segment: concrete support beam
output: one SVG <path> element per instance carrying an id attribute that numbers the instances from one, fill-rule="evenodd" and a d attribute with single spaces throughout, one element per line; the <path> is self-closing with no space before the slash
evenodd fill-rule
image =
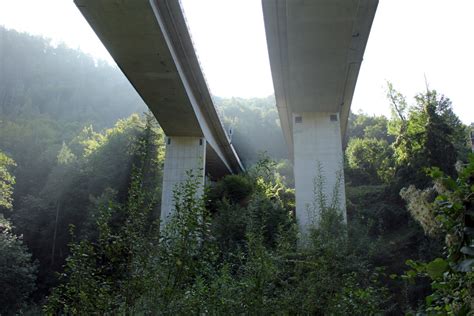
<path id="1" fill-rule="evenodd" d="M 180 3 L 176 0 L 74 0 L 77 6 L 125 75 L 154 115 L 166 135 L 185 137 L 205 137 L 207 144 L 209 161 L 207 171 L 212 177 L 219 178 L 222 174 L 237 173 L 245 169 L 231 143 L 218 115 L 198 60 Z"/>
<path id="2" fill-rule="evenodd" d="M 343 156 L 341 138 L 340 118 L 338 113 L 318 112 L 305 112 L 301 113 L 293 113 L 294 169 L 296 201 L 296 214 L 301 232 L 307 232 L 308 225 L 319 223 L 320 204 L 318 196 L 323 196 L 327 206 L 334 205 L 342 212 L 345 220 L 346 213 L 345 193 L 343 171 Z"/>
<path id="3" fill-rule="evenodd" d="M 202 137 L 167 137 L 166 142 L 166 149 L 164 165 L 161 210 L 161 217 L 162 223 L 165 223 L 174 210 L 173 192 L 175 188 L 186 180 L 188 171 L 199 177 L 202 184 L 202 188 L 198 191 L 198 195 L 202 195 L 204 187 L 205 173 L 206 149 L 206 140 Z"/>
<path id="4" fill-rule="evenodd" d="M 326 196 L 326 202 L 330 205 L 336 191 L 338 206 L 345 216 L 345 197 L 343 173 L 343 159 L 341 139 L 344 135 L 356 82 L 378 3 L 378 0 L 299 0 L 262 0 L 262 5 L 269 56 L 279 117 L 290 154 L 294 159 L 294 167 L 296 198 L 296 214 L 303 232 L 309 223 L 318 224 L 319 219 L 309 215 L 307 210 L 313 208 L 318 214 L 319 208 L 318 203 L 314 203 L 315 192 L 320 192 Z M 324 184 L 314 188 L 314 180 L 320 177 L 319 168 L 323 174 Z"/>

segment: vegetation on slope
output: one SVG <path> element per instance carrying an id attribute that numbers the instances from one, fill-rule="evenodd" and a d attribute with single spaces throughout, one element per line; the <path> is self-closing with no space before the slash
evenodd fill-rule
<path id="1" fill-rule="evenodd" d="M 228 176 L 210 186 L 202 199 L 194 198 L 195 178 L 191 178 L 176 193 L 176 215 L 163 231 L 156 218 L 160 207 L 161 174 L 164 154 L 163 132 L 152 117 L 133 113 L 145 109 L 136 94 L 116 68 L 95 61 L 82 53 L 60 46 L 55 48 L 43 39 L 0 28 L 7 45 L 0 61 L 0 126 L 0 248 L 0 280 L 3 291 L 0 314 L 23 312 L 40 313 L 39 305 L 45 313 L 86 314 L 90 312 L 125 313 L 361 314 L 420 312 L 462 314 L 472 310 L 472 255 L 472 159 L 468 160 L 467 129 L 453 113 L 448 99 L 431 90 L 419 94 L 412 106 L 389 85 L 388 98 L 394 111 L 391 118 L 351 114 L 347 136 L 345 175 L 347 198 L 348 226 L 342 224 L 338 210 L 329 207 L 323 208 L 321 225 L 312 229 L 308 243 L 301 245 L 295 223 L 292 173 L 273 98 L 245 100 L 216 98 L 227 127 L 234 130 L 232 141 L 249 168 L 246 174 Z M 263 143 L 268 156 L 258 154 Z M 405 275 L 392 279 L 387 275 Z"/>

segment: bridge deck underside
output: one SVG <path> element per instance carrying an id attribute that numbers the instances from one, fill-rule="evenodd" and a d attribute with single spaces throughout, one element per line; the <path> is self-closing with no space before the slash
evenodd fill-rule
<path id="1" fill-rule="evenodd" d="M 293 142 L 292 135 L 293 126 L 292 113 L 319 112 L 336 113 L 340 115 L 342 136 L 344 132 L 359 70 L 378 0 L 317 0 L 307 1 L 263 0 L 263 9 L 270 60 L 277 104 L 285 136 L 291 151 Z"/>
<path id="2" fill-rule="evenodd" d="M 75 0 L 76 4 L 118 65 L 157 119 L 167 136 L 182 137 L 204 137 L 209 144 L 206 148 L 209 159 L 206 163 L 209 172 L 214 176 L 242 170 L 240 160 L 230 143 L 215 108 L 197 58 L 179 2 L 175 0 L 124 0 L 120 1 L 110 0 Z"/>
<path id="3" fill-rule="evenodd" d="M 123 72 L 158 120 L 161 126 L 167 135 L 180 136 L 203 136 L 199 123 L 195 115 L 177 69 L 155 16 L 151 9 L 148 1 L 122 1 L 113 6 L 109 1 L 89 1 L 75 0 L 78 6 Z"/>

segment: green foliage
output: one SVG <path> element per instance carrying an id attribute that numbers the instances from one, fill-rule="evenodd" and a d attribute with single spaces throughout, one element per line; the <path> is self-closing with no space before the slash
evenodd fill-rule
<path id="1" fill-rule="evenodd" d="M 214 213 L 212 227 L 222 253 L 232 252 L 244 246 L 248 234 L 256 234 L 261 237 L 265 245 L 274 247 L 277 242 L 277 236 L 280 229 L 289 229 L 293 221 L 290 216 L 294 206 L 294 191 L 286 187 L 279 176 L 275 174 L 275 162 L 265 156 L 254 167 L 250 168 L 247 174 L 226 176 L 217 185 L 210 189 L 208 195 L 212 202 L 211 207 Z"/>
<path id="2" fill-rule="evenodd" d="M 430 189 L 431 181 L 424 170 L 433 166 L 452 176 L 454 172 L 454 166 L 457 160 L 466 161 L 466 134 L 465 127 L 453 112 L 451 102 L 431 89 L 415 97 L 415 105 L 409 105 L 405 97 L 388 84 L 388 97 L 392 107 L 392 116 L 391 120 L 367 117 L 362 114 L 351 116 L 348 129 L 350 137 L 346 151 L 346 178 L 348 201 L 348 214 L 350 226 L 367 231 L 368 237 L 372 242 L 370 262 L 376 266 L 386 266 L 389 273 L 401 273 L 404 269 L 404 262 L 406 258 L 424 261 L 430 261 L 439 256 L 442 246 L 439 231 L 434 224 L 434 216 L 429 205 L 434 197 L 434 191 Z M 425 281 L 415 284 L 388 283 L 397 303 L 397 312 L 402 312 L 416 307 L 419 300 L 429 294 L 429 284 Z M 398 194 L 402 187 L 409 187 L 404 193 L 411 201 L 408 206 L 409 212 Z M 410 214 L 419 220 L 417 224 L 410 216 Z M 428 188 L 422 192 L 414 188 Z M 423 230 L 430 236 L 423 235 Z"/>
<path id="3" fill-rule="evenodd" d="M 112 286 L 112 282 L 103 276 L 101 269 L 96 267 L 97 255 L 92 244 L 86 241 L 81 241 L 76 245 L 71 243 L 71 255 L 66 261 L 65 271 L 62 275 L 62 278 L 67 278 L 68 282 L 66 285 L 61 285 L 54 290 L 48 300 L 48 302 L 44 309 L 44 313 L 48 315 L 53 315 L 58 313 L 73 314 L 82 314 L 102 313 L 108 311 L 114 302 L 110 294 L 110 289 Z"/>
<path id="4" fill-rule="evenodd" d="M 117 69 L 62 45 L 53 48 L 47 40 L 0 28 L 0 36 L 6 44 L 0 79 L 0 170 L 1 208 L 40 264 L 35 297 L 38 301 L 55 286 L 45 312 L 121 314 L 355 314 L 400 313 L 416 306 L 418 299 L 430 295 L 427 280 L 433 281 L 433 292 L 428 303 L 438 308 L 443 301 L 453 310 L 464 311 L 455 303 L 469 298 L 465 288 L 473 285 L 468 270 L 472 264 L 471 207 L 450 193 L 458 192 L 459 182 L 439 180 L 438 188 L 447 188 L 437 193 L 431 188 L 431 179 L 425 175 L 426 168 L 434 166 L 453 177 L 455 160 L 467 161 L 466 130 L 451 109 L 451 101 L 430 90 L 417 96 L 412 106 L 390 84 L 388 95 L 393 108 L 393 117 L 350 114 L 346 144 L 347 227 L 336 209 L 334 200 L 315 190 L 320 225 L 310 229 L 309 242 L 302 247 L 294 220 L 294 195 L 291 163 L 285 159 L 287 151 L 273 97 L 244 100 L 215 98 L 227 128 L 233 130 L 232 142 L 247 166 L 256 165 L 243 174 L 224 177 L 209 189 L 203 199 L 195 198 L 201 189 L 195 176 L 177 190 L 175 215 L 160 233 L 155 219 L 159 205 L 161 174 L 164 154 L 163 133 L 150 117 L 127 116 L 144 108 L 143 103 Z M 20 273 L 18 290 L 11 311 L 15 313 L 31 291 L 33 270 L 4 264 L 5 269 Z M 385 266 L 388 273 L 401 273 L 406 258 L 413 258 L 411 274 L 427 276 L 422 282 L 401 284 L 387 279 L 376 266 Z M 10 227 L 6 244 L 12 245 L 0 259 L 16 258 L 19 267 L 27 267 L 31 259 Z M 419 191 L 412 187 L 413 205 L 408 207 L 421 226 L 412 219 L 399 195 L 400 188 L 410 184 L 428 190 Z M 447 235 L 446 255 L 442 258 L 438 238 Z M 261 150 L 268 152 L 277 162 L 258 155 Z M 385 282 L 392 295 L 387 305 L 387 291 L 380 281 Z M 75 234 L 72 242 L 68 227 L 72 223 Z M 61 272 L 59 287 L 53 271 Z M 422 228 L 432 236 L 424 236 Z"/>
<path id="5" fill-rule="evenodd" d="M 388 289 L 380 285 L 382 273 L 376 269 L 374 272 L 369 275 L 367 279 L 361 282 L 361 276 L 353 272 L 343 276 L 343 289 L 333 297 L 330 304 L 330 308 L 327 312 L 328 314 L 339 315 L 377 315 L 382 312 L 381 307 L 385 304 L 387 299 L 389 296 Z"/>
<path id="6" fill-rule="evenodd" d="M 352 178 L 356 178 L 359 183 L 368 184 L 374 184 L 387 183 L 392 179 L 394 172 L 394 168 L 393 153 L 392 149 L 386 140 L 371 138 L 354 138 L 350 140 L 346 150 L 347 163 L 349 168 L 348 172 L 353 173 Z"/>
<path id="7" fill-rule="evenodd" d="M 44 308 L 46 315 L 59 313 L 72 314 L 101 314 L 113 311 L 128 311 L 135 301 L 145 290 L 147 284 L 143 282 L 145 273 L 150 272 L 144 268 L 150 264 L 148 254 L 154 253 L 157 233 L 159 225 L 154 221 L 153 210 L 156 204 L 156 192 L 147 187 L 146 177 L 151 177 L 153 181 L 157 180 L 153 170 L 157 169 L 156 160 L 159 148 L 153 148 L 154 135 L 148 132 L 152 127 L 148 124 L 145 131 L 135 148 L 139 157 L 132 173 L 128 195 L 126 201 L 122 204 L 116 202 L 110 195 L 110 191 L 100 199 L 102 202 L 95 220 L 98 234 L 94 239 L 85 239 L 71 243 L 71 254 L 66 261 L 65 269 L 60 278 L 62 283 L 54 289 Z"/>
<path id="8" fill-rule="evenodd" d="M 2 152 L 0 150 L 0 285 L 0 315 L 7 315 L 13 314 L 25 307 L 28 300 L 31 294 L 35 289 L 37 266 L 33 261 L 30 253 L 24 244 L 21 236 L 17 236 L 13 231 L 12 225 L 4 216 L 3 212 L 11 210 L 13 199 L 13 187 L 15 183 L 15 178 L 10 172 L 10 168 L 16 166 L 14 161 Z"/>
<path id="9" fill-rule="evenodd" d="M 11 196 L 5 181 L 1 183 L 1 196 L 10 196 L 7 207 L 12 210 L 1 210 L 14 224 L 15 232 L 24 236 L 24 242 L 39 262 L 38 289 L 34 296 L 39 299 L 46 294 L 55 282 L 54 271 L 60 270 L 69 252 L 67 244 L 70 240 L 68 225 L 73 223 L 79 236 L 95 233 L 93 226 L 94 200 L 110 187 L 117 192 L 117 197 L 121 202 L 126 198 L 131 166 L 134 155 L 131 146 L 145 125 L 143 119 L 126 119 L 113 128 L 117 120 L 146 109 L 142 101 L 118 68 L 96 60 L 80 51 L 68 48 L 63 45 L 53 46 L 48 39 L 20 33 L 0 27 L 2 50 L 0 85 L 0 150 L 16 161 L 17 167 L 7 169 L 16 179 L 15 190 Z"/>
<path id="10" fill-rule="evenodd" d="M 416 276 L 429 277 L 433 293 L 426 297 L 426 312 L 434 314 L 459 315 L 467 315 L 474 311 L 474 220 L 473 212 L 474 208 L 474 155 L 470 155 L 468 164 L 461 169 L 456 180 L 446 175 L 438 168 L 431 168 L 430 175 L 435 181 L 436 198 L 433 202 L 423 201 L 425 207 L 420 211 L 411 213 L 417 215 L 416 219 L 424 222 L 425 227 L 429 225 L 435 226 L 429 231 L 434 230 L 445 236 L 445 257 L 435 259 L 427 263 L 420 263 L 408 259 L 407 264 L 413 269 L 406 272 L 402 277 L 412 280 Z M 409 208 L 417 208 L 417 203 L 411 203 Z M 405 198 L 411 199 L 414 197 L 404 194 Z M 431 217 L 429 222 L 425 217 Z"/>
<path id="11" fill-rule="evenodd" d="M 0 68 L 2 72 L 0 79 L 0 111 L 2 119 L 16 121 L 20 118 L 31 120 L 40 118 L 54 120 L 60 125 L 68 123 L 69 127 L 76 131 L 86 124 L 94 123 L 100 129 L 113 125 L 114 122 L 135 112 L 143 112 L 146 108 L 141 99 L 117 67 L 112 66 L 102 61 L 96 61 L 93 57 L 78 50 L 69 48 L 62 44 L 55 46 L 47 39 L 18 32 L 0 27 L 0 36 L 2 40 L 2 58 L 0 62 Z M 63 136 L 69 134 L 65 132 Z"/>
<path id="12" fill-rule="evenodd" d="M 270 96 L 265 98 L 255 98 L 249 99 L 235 98 L 223 99 L 225 98 L 214 97 L 217 108 L 222 112 L 226 128 L 233 131 L 232 142 L 244 164 L 250 166 L 258 161 L 260 152 L 266 152 L 275 159 L 283 159 L 288 158 L 287 148 L 280 125 L 279 119 L 274 97 Z"/>
<path id="13" fill-rule="evenodd" d="M 274 174 L 273 163 L 269 160 L 263 160 L 247 174 L 224 179 L 215 186 L 224 192 L 232 192 L 235 183 L 245 183 L 252 189 L 250 194 L 238 195 L 241 199 L 230 200 L 225 195 L 215 204 L 216 212 L 212 217 L 205 207 L 206 197 L 196 198 L 201 189 L 200 178 L 192 173 L 174 192 L 174 212 L 158 234 L 157 229 L 143 230 L 147 226 L 144 221 L 150 208 L 143 204 L 142 192 L 139 177 L 135 177 L 129 192 L 129 202 L 123 207 L 111 205 L 101 210 L 97 223 L 100 234 L 97 242 L 81 241 L 72 245 L 73 251 L 67 263 L 62 285 L 54 290 L 44 310 L 49 314 L 60 312 L 69 313 L 81 312 L 147 314 L 273 314 L 277 313 L 320 314 L 330 311 L 338 315 L 353 308 L 357 315 L 375 314 L 382 311 L 387 297 L 385 289 L 379 283 L 380 275 L 374 273 L 369 279 L 370 270 L 364 260 L 351 250 L 356 248 L 349 241 L 341 213 L 332 207 L 321 212 L 321 226 L 312 228 L 311 241 L 305 248 L 297 248 L 295 224 L 282 197 L 285 187 Z M 230 245 L 220 226 L 226 224 L 227 230 L 235 240 L 235 219 L 241 215 L 230 212 L 240 210 L 247 218 L 242 224 L 238 245 Z M 118 209 L 125 211 L 125 225 L 114 226 L 112 214 Z M 224 207 L 228 209 L 226 220 L 220 217 Z M 127 223 L 135 223 L 130 230 Z"/>
<path id="14" fill-rule="evenodd" d="M 58 164 L 61 165 L 66 165 L 72 163 L 76 158 L 75 156 L 66 144 L 63 141 L 63 144 L 57 156 Z"/>
<path id="15" fill-rule="evenodd" d="M 174 215 L 159 234 L 159 222 L 149 223 L 152 208 L 143 186 L 142 173 L 135 169 L 127 203 L 122 206 L 114 203 L 105 204 L 101 209 L 96 222 L 99 230 L 98 241 L 83 240 L 72 244 L 72 254 L 67 260 L 65 272 L 62 277 L 64 283 L 54 290 L 45 307 L 45 314 L 64 313 L 68 314 L 113 313 L 147 313 L 150 309 L 159 310 L 163 314 L 191 312 L 188 305 L 200 304 L 193 291 L 201 285 L 193 283 L 199 277 L 200 282 L 204 282 L 204 277 L 212 270 L 215 254 L 209 238 L 209 216 L 205 210 L 202 199 L 195 199 L 199 188 L 199 179 L 193 175 L 175 192 L 176 202 Z M 120 223 L 114 223 L 114 213 L 121 213 L 122 217 Z"/>
<path id="16" fill-rule="evenodd" d="M 348 140 L 353 138 L 357 138 L 364 139 L 362 138 L 385 140 L 389 143 L 392 143 L 394 139 L 388 132 L 389 121 L 386 117 L 382 116 L 369 116 L 365 114 L 361 113 L 355 114 L 351 112 L 349 119 L 347 136 Z"/>
<path id="17" fill-rule="evenodd" d="M 0 151 L 8 154 L 17 164 L 14 174 L 16 182 L 13 196 L 8 191 L 9 183 L 1 181 L 1 196 L 9 196 L 6 208 L 11 208 L 14 198 L 13 208 L 4 214 L 12 220 L 16 231 L 24 236 L 24 241 L 40 264 L 38 291 L 45 295 L 54 280 L 52 270 L 60 270 L 68 251 L 67 243 L 69 243 L 68 224 L 76 224 L 78 234 L 85 234 L 85 226 L 90 225 L 90 211 L 94 198 L 100 196 L 108 186 L 118 191 L 119 200 L 125 198 L 133 153 L 124 151 L 135 136 L 131 130 L 139 131 L 143 125 L 125 120 L 130 128 L 119 132 L 124 137 L 106 136 L 107 132 L 94 132 L 92 124 L 97 131 L 112 126 L 119 119 L 146 108 L 144 104 L 118 68 L 99 61 L 77 50 L 67 48 L 63 45 L 54 46 L 46 39 L 17 32 L 0 27 L 0 36 L 2 40 L 2 51 L 0 85 Z M 107 152 L 105 148 L 112 149 L 113 138 L 117 141 L 115 148 Z M 93 161 L 84 158 L 89 154 L 95 156 Z M 85 126 L 91 126 L 88 131 L 81 132 Z M 117 126 L 111 130 L 119 131 Z M 2 154 L 2 173 L 4 167 Z"/>
<path id="18" fill-rule="evenodd" d="M 250 196 L 254 189 L 252 181 L 247 177 L 239 175 L 229 175 L 226 176 L 214 186 L 209 194 L 211 200 L 221 199 L 225 199 L 232 203 L 240 202 L 245 203 L 245 200 Z"/>
<path id="19" fill-rule="evenodd" d="M 204 312 L 206 307 L 203 301 L 207 286 L 214 273 L 214 266 L 217 256 L 213 240 L 210 233 L 210 215 L 204 207 L 204 199 L 197 197 L 202 189 L 201 178 L 195 174 L 189 172 L 187 180 L 174 191 L 174 212 L 163 227 L 156 245 L 157 249 L 148 259 L 153 263 L 149 272 L 150 286 L 134 308 L 141 312 L 144 308 L 164 314 L 183 314 Z"/>
<path id="20" fill-rule="evenodd" d="M 29 298 L 30 294 L 34 291 L 35 287 L 36 274 L 37 266 L 32 261 L 31 255 L 23 244 L 21 237 L 16 236 L 12 231 L 12 225 L 0 214 L 0 307 L 0 314 L 5 315 L 13 314 L 20 310 L 25 304 Z"/>
<path id="21" fill-rule="evenodd" d="M 278 217 L 266 222 L 258 221 L 258 214 L 267 214 L 264 201 L 275 198 L 272 182 L 262 179 L 271 179 L 271 162 L 263 160 L 249 174 L 259 175 L 256 182 L 264 184 L 260 187 L 264 195 L 255 194 L 250 203 L 259 203 L 249 215 L 247 221 L 254 224 L 249 227 L 245 239 L 241 244 L 243 249 L 247 249 L 244 264 L 239 261 L 235 264 L 239 267 L 234 277 L 241 286 L 245 286 L 239 299 L 244 305 L 243 309 L 238 309 L 238 313 L 263 314 L 287 313 L 292 314 L 324 314 L 329 312 L 341 314 L 357 305 L 356 314 L 364 315 L 382 312 L 387 296 L 386 291 L 374 277 L 370 286 L 365 280 L 370 270 L 365 259 L 359 256 L 356 245 L 349 240 L 341 211 L 330 205 L 338 205 L 337 201 L 328 205 L 324 202 L 316 203 L 325 206 L 319 211 L 319 225 L 310 227 L 310 235 L 308 241 L 297 246 L 296 237 L 296 223 L 286 223 L 280 218 L 280 229 L 271 232 L 276 238 L 276 247 L 266 242 L 265 235 L 268 229 L 268 223 L 278 221 Z M 239 294 L 239 287 L 232 285 L 234 296 Z"/>
<path id="22" fill-rule="evenodd" d="M 0 150 L 0 209 L 3 208 L 8 210 L 12 208 L 13 194 L 13 187 L 15 183 L 15 178 L 10 172 L 9 168 L 16 166 L 15 162 L 10 158 L 2 152 Z"/>
<path id="23" fill-rule="evenodd" d="M 415 97 L 416 105 L 408 107 L 404 97 L 389 84 L 389 95 L 393 111 L 396 115 L 391 122 L 391 133 L 397 137 L 393 146 L 397 163 L 397 173 L 398 181 L 404 183 L 410 183 L 419 187 L 428 187 L 431 180 L 423 171 L 427 168 L 435 166 L 452 177 L 455 173 L 454 166 L 458 158 L 465 159 L 467 150 L 467 133 L 465 127 L 453 112 L 451 101 L 443 96 L 439 96 L 435 90 L 428 90 Z"/>
<path id="24" fill-rule="evenodd" d="M 146 135 L 151 133 L 148 150 L 155 151 L 153 158 L 154 169 L 147 168 L 144 187 L 148 188 L 161 182 L 161 167 L 164 153 L 163 132 L 156 126 L 156 122 L 148 118 L 134 115 L 127 119 L 120 120 L 115 127 L 98 134 L 89 128 L 88 139 L 82 132 L 81 136 L 58 148 L 54 156 L 54 163 L 42 187 L 37 192 L 18 197 L 11 217 L 17 229 L 24 237 L 24 241 L 40 264 L 38 279 L 38 297 L 46 294 L 57 282 L 54 271 L 61 271 L 66 258 L 69 254 L 69 245 L 71 238 L 68 229 L 68 225 L 74 225 L 78 238 L 95 237 L 98 233 L 95 224 L 95 218 L 101 197 L 115 191 L 116 201 L 124 204 L 128 197 L 128 190 L 132 165 L 138 161 L 138 148 Z M 88 146 L 83 146 L 76 142 L 79 138 Z M 115 215 L 114 220 L 118 220 L 122 215 Z M 156 192 L 156 196 L 161 196 L 161 192 Z"/>
<path id="25" fill-rule="evenodd" d="M 60 127 L 53 120 L 38 118 L 30 120 L 19 118 L 14 121 L 2 121 L 0 125 L 0 148 L 15 160 L 17 167 L 15 170 L 16 183 L 15 188 L 14 199 L 18 202 L 20 198 L 29 194 L 37 194 L 43 187 L 52 169 L 57 162 L 57 155 L 62 143 Z"/>

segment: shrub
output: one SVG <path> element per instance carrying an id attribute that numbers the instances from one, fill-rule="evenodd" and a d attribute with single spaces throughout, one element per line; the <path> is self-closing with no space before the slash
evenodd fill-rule
<path id="1" fill-rule="evenodd" d="M 31 256 L 22 242 L 22 238 L 13 234 L 11 225 L 0 213 L 0 306 L 0 314 L 5 315 L 17 313 L 35 289 L 35 285 L 37 266 L 32 260 Z"/>
<path id="2" fill-rule="evenodd" d="M 428 278 L 431 282 L 432 294 L 426 297 L 426 312 L 432 314 L 465 315 L 471 314 L 474 309 L 474 155 L 470 155 L 469 163 L 462 167 L 456 180 L 446 175 L 438 168 L 431 168 L 429 174 L 435 182 L 433 189 L 436 193 L 436 199 L 432 202 L 425 200 L 418 204 L 412 200 L 426 197 L 419 190 L 417 194 L 407 194 L 407 190 L 402 191 L 402 196 L 407 199 L 411 214 L 421 223 L 427 232 L 436 232 L 444 235 L 446 245 L 443 258 L 437 258 L 427 263 L 416 262 L 408 259 L 407 263 L 411 268 L 401 278 L 412 280 L 416 277 Z M 413 187 L 409 190 L 414 191 Z"/>

